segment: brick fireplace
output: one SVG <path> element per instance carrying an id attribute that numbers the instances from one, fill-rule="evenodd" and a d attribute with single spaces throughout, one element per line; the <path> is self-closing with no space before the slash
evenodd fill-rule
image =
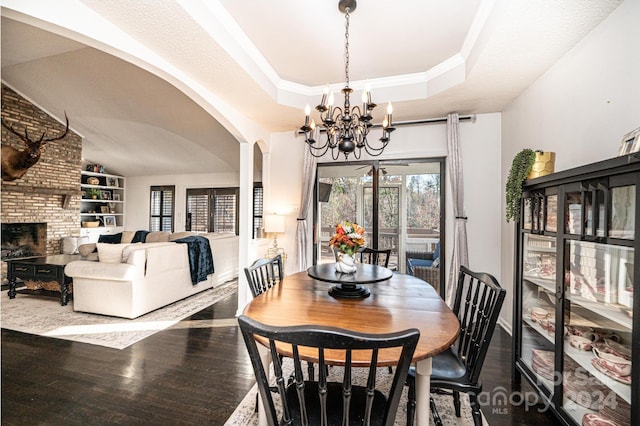
<path id="1" fill-rule="evenodd" d="M 61 239 L 67 236 L 80 236 L 80 180 L 82 145 L 82 138 L 71 131 L 64 139 L 47 144 L 44 148 L 39 162 L 32 166 L 23 177 L 14 181 L 2 181 L 0 196 L 1 224 L 46 223 L 46 255 L 61 253 Z M 47 130 L 50 135 L 63 131 L 65 126 L 50 116 L 24 97 L 3 84 L 1 86 L 2 118 L 11 122 L 16 129 L 22 130 L 26 126 L 30 135 L 36 136 Z M 1 135 L 2 145 L 9 145 L 23 150 L 22 142 L 3 127 Z M 6 282 L 6 263 L 2 261 L 2 283 Z M 67 110 L 71 127 L 73 127 L 73 113 Z M 61 102 L 58 114 L 62 116 L 65 105 Z"/>

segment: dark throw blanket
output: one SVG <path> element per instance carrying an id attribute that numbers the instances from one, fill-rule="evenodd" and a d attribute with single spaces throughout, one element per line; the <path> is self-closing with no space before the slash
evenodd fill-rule
<path id="1" fill-rule="evenodd" d="M 200 282 L 206 280 L 208 275 L 214 273 L 214 264 L 209 242 L 208 238 L 197 236 L 191 236 L 175 240 L 174 242 L 187 244 L 190 266 L 192 284 L 195 285 Z"/>

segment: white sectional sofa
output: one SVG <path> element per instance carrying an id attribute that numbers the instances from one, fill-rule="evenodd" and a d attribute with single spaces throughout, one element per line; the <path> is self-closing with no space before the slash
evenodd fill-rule
<path id="1" fill-rule="evenodd" d="M 73 310 L 127 318 L 134 318 L 207 289 L 214 287 L 237 277 L 238 273 L 238 237 L 232 234 L 200 234 L 208 238 L 213 256 L 215 272 L 196 285 L 192 285 L 187 245 L 166 241 L 147 243 L 119 244 L 98 244 L 98 261 L 82 260 L 71 262 L 65 267 L 65 274 L 73 279 Z M 185 235 L 180 233 L 174 239 Z"/>

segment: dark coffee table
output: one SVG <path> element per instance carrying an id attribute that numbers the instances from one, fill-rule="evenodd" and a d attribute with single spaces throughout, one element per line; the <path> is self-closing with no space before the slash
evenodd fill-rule
<path id="1" fill-rule="evenodd" d="M 67 305 L 69 297 L 69 285 L 72 279 L 64 274 L 64 268 L 69 262 L 81 259 L 80 255 L 53 255 L 49 256 L 22 259 L 6 260 L 8 266 L 7 275 L 9 283 L 9 288 L 8 295 L 10 299 L 15 298 L 17 293 L 25 294 L 54 295 L 58 295 L 54 292 L 48 292 L 45 290 L 16 290 L 16 279 L 50 282 L 55 280 L 60 286 L 60 302 L 62 306 Z"/>

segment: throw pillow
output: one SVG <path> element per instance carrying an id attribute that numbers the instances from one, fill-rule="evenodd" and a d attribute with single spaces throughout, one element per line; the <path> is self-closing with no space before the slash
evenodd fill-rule
<path id="1" fill-rule="evenodd" d="M 122 244 L 128 243 L 132 243 L 135 235 L 135 231 L 123 231 L 122 233 L 122 237 L 120 243 L 124 243 Z"/>
<path id="2" fill-rule="evenodd" d="M 116 234 L 103 234 L 99 236 L 98 243 L 104 243 L 117 244 L 121 243 L 122 235 L 122 233 L 118 233 Z"/>
<path id="3" fill-rule="evenodd" d="M 143 244 L 141 243 L 132 243 L 128 244 L 122 244 L 125 246 L 122 251 L 122 263 L 127 263 L 130 255 L 132 251 L 136 250 L 143 246 Z"/>
<path id="4" fill-rule="evenodd" d="M 184 238 L 195 235 L 197 235 L 192 232 L 188 232 L 184 231 L 186 232 L 175 232 L 171 234 L 170 233 L 169 239 L 170 241 L 174 241 L 178 239 Z"/>
<path id="5" fill-rule="evenodd" d="M 90 243 L 86 244 L 83 244 L 78 247 L 78 251 L 79 253 L 82 257 L 86 257 L 90 254 L 96 250 L 96 243 Z"/>
<path id="6" fill-rule="evenodd" d="M 149 231 L 143 230 L 139 230 L 137 231 L 136 231 L 134 236 L 131 242 L 134 243 L 138 242 L 142 242 L 142 243 L 146 242 L 146 237 L 149 233 Z"/>
<path id="7" fill-rule="evenodd" d="M 169 232 L 159 231 L 154 231 L 147 234 L 145 241 L 146 243 L 159 242 L 169 242 L 169 238 L 170 234 Z"/>
<path id="8" fill-rule="evenodd" d="M 129 246 L 129 244 L 119 244 L 101 243 L 97 243 L 98 255 L 99 261 L 103 263 L 123 263 L 123 251 L 125 247 Z"/>

